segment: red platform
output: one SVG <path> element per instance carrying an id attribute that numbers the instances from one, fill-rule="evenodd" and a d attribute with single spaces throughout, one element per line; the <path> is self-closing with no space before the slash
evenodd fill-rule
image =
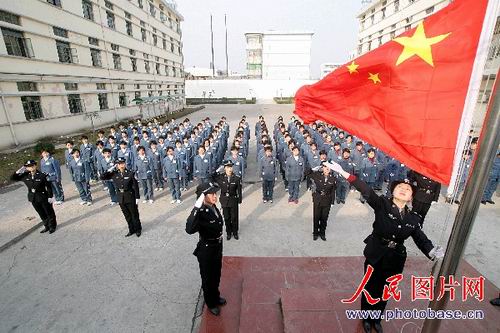
<path id="1" fill-rule="evenodd" d="M 282 332 L 291 333 L 362 332 L 361 321 L 346 319 L 345 309 L 359 309 L 359 300 L 354 304 L 342 304 L 339 299 L 351 297 L 362 278 L 364 257 L 326 257 L 312 258 L 282 257 L 224 257 L 220 292 L 229 303 L 221 309 L 221 315 L 216 317 L 204 310 L 200 329 L 202 333 L 269 333 Z M 485 285 L 485 298 L 483 303 L 471 298 L 464 303 L 460 301 L 461 289 L 457 289 L 458 301 L 449 302 L 448 309 L 471 310 L 484 310 L 485 320 L 443 320 L 440 332 L 500 332 L 500 309 L 491 305 L 488 300 L 499 296 L 499 289 L 486 280 Z M 428 305 L 427 301 L 410 301 L 410 275 L 429 276 L 428 259 L 411 257 L 407 261 L 404 273 L 405 277 L 399 286 L 402 294 L 400 302 L 389 301 L 387 309 L 425 309 Z M 424 320 L 393 320 L 388 322 L 383 322 L 384 332 L 419 332 Z M 481 274 L 463 260 L 459 268 L 459 276 L 477 277 Z"/>

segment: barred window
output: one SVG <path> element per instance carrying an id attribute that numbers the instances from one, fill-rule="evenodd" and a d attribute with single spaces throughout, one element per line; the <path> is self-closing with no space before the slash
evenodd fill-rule
<path id="1" fill-rule="evenodd" d="M 115 52 L 113 55 L 113 59 L 114 69 L 120 70 L 122 69 L 121 64 L 121 58 L 119 54 L 115 54 Z"/>
<path id="2" fill-rule="evenodd" d="M 137 72 L 137 62 L 136 58 L 130 58 L 131 62 L 132 71 Z"/>
<path id="3" fill-rule="evenodd" d="M 89 44 L 97 46 L 99 46 L 99 40 L 96 38 L 92 37 L 88 37 L 88 40 Z"/>
<path id="4" fill-rule="evenodd" d="M 106 90 L 106 83 L 96 83 L 96 89 L 99 90 Z"/>
<path id="5" fill-rule="evenodd" d="M 116 44 L 111 43 L 111 49 L 114 51 L 118 52 L 119 50 L 119 46 Z"/>
<path id="6" fill-rule="evenodd" d="M 20 20 L 19 16 L 2 10 L 0 10 L 0 21 L 2 21 L 13 24 L 18 25 L 20 25 Z"/>
<path id="7" fill-rule="evenodd" d="M 65 90 L 74 91 L 78 90 L 78 84 L 76 83 L 65 82 L 64 84 L 65 86 Z"/>
<path id="8" fill-rule="evenodd" d="M 125 92 L 120 92 L 119 95 L 119 104 L 122 108 L 123 107 L 127 106 L 128 102 L 127 104 L 127 97 Z"/>
<path id="9" fill-rule="evenodd" d="M 91 2 L 87 0 L 82 0 L 82 6 L 83 14 L 84 18 L 94 21 L 94 19 L 93 6 Z"/>
<path id="10" fill-rule="evenodd" d="M 90 49 L 91 54 L 92 64 L 95 67 L 102 67 L 101 52 L 100 50 L 96 49 Z"/>
<path id="11" fill-rule="evenodd" d="M 23 82 L 17 82 L 18 91 L 38 91 L 37 86 L 38 85 L 34 82 L 25 81 Z"/>
<path id="12" fill-rule="evenodd" d="M 46 2 L 55 6 L 61 7 L 61 1 L 59 0 L 45 0 L 48 1 Z"/>
<path id="13" fill-rule="evenodd" d="M 105 93 L 100 93 L 98 94 L 98 98 L 99 106 L 100 110 L 103 110 L 108 109 L 108 105 L 107 94 Z"/>
<path id="14" fill-rule="evenodd" d="M 66 97 L 68 97 L 68 104 L 71 115 L 72 114 L 82 113 L 83 111 L 81 99 L 79 94 L 70 94 Z"/>
<path id="15" fill-rule="evenodd" d="M 21 99 L 24 112 L 26 120 L 33 120 L 43 118 L 43 112 L 41 107 L 40 96 L 22 96 Z"/>
<path id="16" fill-rule="evenodd" d="M 26 57 L 32 58 L 34 55 L 30 39 L 24 37 L 22 32 L 5 28 L 1 28 L 2 33 L 8 55 Z"/>
<path id="17" fill-rule="evenodd" d="M 108 27 L 112 29 L 116 29 L 115 22 L 115 17 L 113 13 L 108 11 L 106 12 L 107 18 L 107 23 Z"/>
<path id="18" fill-rule="evenodd" d="M 56 41 L 56 45 L 59 61 L 59 62 L 66 63 L 76 63 L 78 62 L 78 58 L 76 53 L 76 49 L 72 48 L 70 48 L 70 44 L 69 43 L 60 41 Z"/>
<path id="19" fill-rule="evenodd" d="M 61 37 L 68 38 L 68 31 L 65 29 L 53 26 L 53 33 L 57 36 Z"/>

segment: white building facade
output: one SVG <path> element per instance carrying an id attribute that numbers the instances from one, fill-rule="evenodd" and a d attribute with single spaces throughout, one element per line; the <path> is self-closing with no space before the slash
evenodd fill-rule
<path id="1" fill-rule="evenodd" d="M 341 63 L 324 63 L 320 65 L 320 76 L 321 80 L 323 78 L 338 68 L 344 64 Z"/>
<path id="2" fill-rule="evenodd" d="M 70 134 L 89 129 L 91 122 L 98 127 L 135 117 L 150 117 L 182 108 L 184 103 L 183 59 L 180 24 L 183 18 L 176 10 L 174 3 L 160 0 L 31 0 L 27 1 L 1 1 L 0 6 L 0 138 L 0 149 L 28 144 L 43 137 Z M 133 100 L 153 96 L 157 105 L 144 105 L 140 109 Z"/>
<path id="3" fill-rule="evenodd" d="M 310 80 L 311 47 L 313 32 L 290 32 L 269 31 L 260 33 L 245 33 L 247 44 L 247 76 L 252 79 L 277 80 Z"/>

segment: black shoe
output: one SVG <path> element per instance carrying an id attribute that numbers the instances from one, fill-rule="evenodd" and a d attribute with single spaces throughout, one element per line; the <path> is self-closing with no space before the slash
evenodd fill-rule
<path id="1" fill-rule="evenodd" d="M 231 240 L 232 235 L 233 234 L 229 233 L 227 235 L 227 240 Z"/>
<path id="2" fill-rule="evenodd" d="M 323 234 L 321 234 L 320 237 L 323 241 L 326 241 L 326 236 Z"/>
<path id="3" fill-rule="evenodd" d="M 54 229 L 49 230 L 49 234 L 51 234 L 55 232 L 56 231 L 55 227 Z"/>
<path id="4" fill-rule="evenodd" d="M 39 232 L 41 233 L 45 233 L 49 231 L 49 230 L 50 229 L 46 228 L 43 230 Z"/>
<path id="5" fill-rule="evenodd" d="M 490 303 L 495 306 L 500 306 L 500 297 L 490 300 Z"/>
<path id="6" fill-rule="evenodd" d="M 342 202 L 339 200 L 337 200 L 336 203 L 339 204 Z"/>
<path id="7" fill-rule="evenodd" d="M 456 204 L 460 204 L 460 201 L 459 200 L 455 200 L 454 203 Z"/>
<path id="8" fill-rule="evenodd" d="M 486 205 L 486 201 L 482 200 L 481 203 L 481 204 Z"/>
<path id="9" fill-rule="evenodd" d="M 234 235 L 233 236 L 235 240 L 239 240 L 239 236 L 237 232 L 236 232 L 232 234 Z"/>
<path id="10" fill-rule="evenodd" d="M 344 204 L 345 204 L 345 200 L 341 200 L 341 203 Z"/>
<path id="11" fill-rule="evenodd" d="M 136 236 L 139 237 L 141 236 L 142 231 L 138 231 L 137 233 L 136 231 Z"/>
<path id="12" fill-rule="evenodd" d="M 371 323 L 369 321 L 365 320 L 364 319 L 362 323 L 363 327 L 363 331 L 366 333 L 370 333 L 371 331 Z"/>
<path id="13" fill-rule="evenodd" d="M 315 242 L 318 238 L 318 235 L 316 234 L 313 235 L 313 239 Z"/>
<path id="14" fill-rule="evenodd" d="M 124 236 L 127 237 L 128 237 L 133 235 L 132 231 L 131 233 L 130 231 L 129 233 Z"/>
<path id="15" fill-rule="evenodd" d="M 227 304 L 227 302 L 225 298 L 221 297 L 219 297 L 219 302 L 217 303 L 221 306 L 223 306 Z"/>
<path id="16" fill-rule="evenodd" d="M 208 308 L 209 312 L 213 314 L 215 316 L 219 316 L 220 314 L 220 309 L 217 307 L 213 307 L 215 308 Z"/>
<path id="17" fill-rule="evenodd" d="M 375 322 L 373 323 L 373 327 L 375 331 L 375 332 L 379 333 L 383 333 L 383 329 L 381 323 L 379 322 Z"/>
<path id="18" fill-rule="evenodd" d="M 491 204 L 495 204 L 495 202 L 491 200 L 486 200 L 487 203 Z"/>

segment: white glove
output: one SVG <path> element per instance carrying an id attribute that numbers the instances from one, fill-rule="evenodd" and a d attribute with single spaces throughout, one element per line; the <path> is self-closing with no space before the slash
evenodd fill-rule
<path id="1" fill-rule="evenodd" d="M 218 173 L 224 170 L 224 166 L 222 164 L 221 167 L 220 165 L 216 171 Z"/>
<path id="2" fill-rule="evenodd" d="M 440 245 L 436 246 L 429 252 L 429 256 L 433 259 L 438 258 L 436 259 L 443 258 L 445 254 L 444 250 Z"/>
<path id="3" fill-rule="evenodd" d="M 196 201 L 194 207 L 198 208 L 202 208 L 201 207 L 204 201 L 205 196 L 206 195 L 202 193 Z"/>
<path id="4" fill-rule="evenodd" d="M 339 173 L 343 173 L 344 171 L 342 167 L 337 163 L 333 161 L 331 162 L 327 162 L 326 164 L 331 170 L 336 172 Z"/>
<path id="5" fill-rule="evenodd" d="M 26 167 L 24 166 L 23 166 L 16 171 L 17 174 L 21 174 L 25 172 L 26 171 Z"/>
<path id="6" fill-rule="evenodd" d="M 116 169 L 116 165 L 115 165 L 111 167 L 106 171 L 108 172 L 112 172 Z"/>
<path id="7" fill-rule="evenodd" d="M 319 171 L 321 168 L 321 166 L 317 166 L 313 168 L 312 167 L 312 171 Z"/>
<path id="8" fill-rule="evenodd" d="M 138 205 L 140 200 L 141 199 L 136 199 L 135 201 L 136 205 Z"/>
<path id="9" fill-rule="evenodd" d="M 48 203 L 52 204 L 52 203 L 56 202 L 55 201 L 53 197 L 49 198 L 48 199 Z"/>

